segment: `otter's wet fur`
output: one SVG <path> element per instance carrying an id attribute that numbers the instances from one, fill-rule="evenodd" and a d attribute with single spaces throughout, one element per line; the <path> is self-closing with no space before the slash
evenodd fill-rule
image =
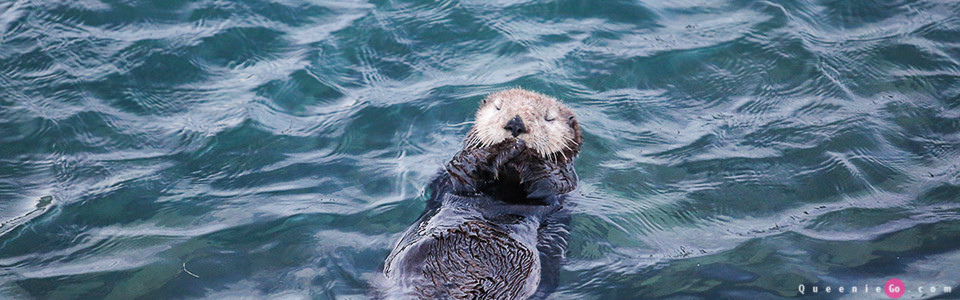
<path id="1" fill-rule="evenodd" d="M 516 299 L 543 298 L 556 287 L 557 274 L 567 243 L 569 216 L 564 206 L 567 195 L 578 186 L 573 163 L 582 143 L 579 126 L 574 114 L 554 98 L 521 89 L 512 89 L 489 95 L 477 111 L 474 124 L 464 141 L 464 146 L 429 184 L 427 206 L 419 220 L 408 229 L 386 260 L 384 270 L 387 287 L 384 296 L 388 298 Z"/>

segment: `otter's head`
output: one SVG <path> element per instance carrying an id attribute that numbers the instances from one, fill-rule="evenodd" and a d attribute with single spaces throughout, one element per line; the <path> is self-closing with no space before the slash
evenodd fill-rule
<path id="1" fill-rule="evenodd" d="M 521 89 L 511 89 L 491 94 L 485 99 L 476 113 L 474 125 L 467 136 L 466 142 L 468 147 L 485 147 L 497 144 L 511 138 L 524 140 L 528 147 L 545 159 L 561 160 L 565 161 L 576 156 L 580 149 L 581 135 L 578 123 L 574 114 L 556 99 L 545 95 Z"/>

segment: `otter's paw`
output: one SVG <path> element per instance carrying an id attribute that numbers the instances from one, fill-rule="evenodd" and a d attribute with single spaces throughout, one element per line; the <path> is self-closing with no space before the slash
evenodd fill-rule
<path id="1" fill-rule="evenodd" d="M 526 141 L 511 138 L 499 145 L 499 149 L 489 167 L 495 180 L 498 176 L 499 170 L 508 162 L 519 155 L 521 153 L 526 150 Z"/>

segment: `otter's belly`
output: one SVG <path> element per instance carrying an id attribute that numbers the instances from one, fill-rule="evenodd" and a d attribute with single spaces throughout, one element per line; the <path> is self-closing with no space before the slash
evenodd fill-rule
<path id="1" fill-rule="evenodd" d="M 397 247 L 387 265 L 385 276 L 394 284 L 399 297 L 474 299 L 526 299 L 534 293 L 540 281 L 540 260 L 535 241 L 535 230 L 531 232 L 522 223 L 506 224 L 496 224 L 483 219 L 457 218 L 458 222 L 451 223 L 449 219 L 439 221 L 435 218 L 425 221 L 411 239 Z M 530 232 L 534 238 L 527 237 Z"/>

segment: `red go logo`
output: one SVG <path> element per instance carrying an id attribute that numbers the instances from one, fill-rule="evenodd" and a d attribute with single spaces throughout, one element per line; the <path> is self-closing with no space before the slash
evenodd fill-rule
<path id="1" fill-rule="evenodd" d="M 884 290 L 887 296 L 893 299 L 899 298 L 903 295 L 905 291 L 905 287 L 904 283 L 900 280 L 896 278 L 890 278 L 884 285 Z"/>

